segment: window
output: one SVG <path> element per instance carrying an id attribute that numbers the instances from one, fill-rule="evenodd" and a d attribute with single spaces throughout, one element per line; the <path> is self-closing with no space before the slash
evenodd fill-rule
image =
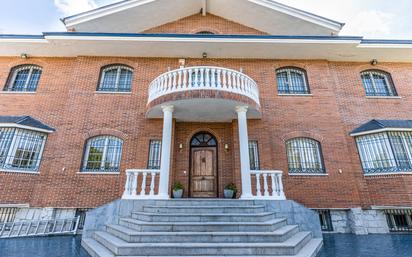
<path id="1" fill-rule="evenodd" d="M 412 209 L 386 209 L 388 210 L 384 210 L 384 211 L 386 215 L 388 225 L 390 232 L 412 232 Z"/>
<path id="2" fill-rule="evenodd" d="M 400 132 L 393 131 L 387 132 L 379 133 L 356 137 L 356 141 L 364 173 L 367 174 L 396 172 L 412 172 L 412 132 Z"/>
<path id="3" fill-rule="evenodd" d="M 307 81 L 306 76 L 306 72 L 299 68 L 289 67 L 291 68 L 281 68 L 276 71 L 278 88 L 278 94 L 310 94 L 310 92 Z"/>
<path id="4" fill-rule="evenodd" d="M 131 90 L 132 78 L 133 72 L 132 68 L 126 66 L 120 65 L 110 65 L 112 66 L 105 67 L 102 71 L 100 83 L 97 91 L 110 92 L 130 92 Z"/>
<path id="5" fill-rule="evenodd" d="M 260 170 L 260 164 L 258 146 L 258 142 L 256 141 L 249 141 L 249 150 L 250 168 L 252 170 Z"/>
<path id="6" fill-rule="evenodd" d="M 368 70 L 370 71 L 365 71 L 361 73 L 361 76 L 364 88 L 365 88 L 366 96 L 397 96 L 397 94 L 392 81 L 390 74 L 382 71 L 372 70 Z"/>
<path id="7" fill-rule="evenodd" d="M 194 34 L 207 35 L 212 35 L 216 34 L 210 31 L 200 31 Z"/>
<path id="8" fill-rule="evenodd" d="M 191 147 L 213 147 L 217 146 L 217 142 L 213 135 L 210 134 L 206 132 L 202 132 L 197 134 L 192 138 L 191 143 Z"/>
<path id="9" fill-rule="evenodd" d="M 332 222 L 330 210 L 316 210 L 316 212 L 318 212 L 320 222 L 321 226 L 321 230 L 324 231 L 329 231 L 327 232 L 333 231 L 333 227 Z"/>
<path id="10" fill-rule="evenodd" d="M 286 143 L 288 163 L 289 167 L 289 173 L 325 173 L 320 143 L 318 141 L 308 138 L 296 138 L 290 140 Z"/>
<path id="11" fill-rule="evenodd" d="M 149 156 L 147 168 L 149 169 L 158 170 L 160 169 L 161 159 L 161 140 L 150 140 L 149 151 Z"/>
<path id="12" fill-rule="evenodd" d="M 39 165 L 45 142 L 47 136 L 45 134 L 28 130 L 13 128 L 0 128 L 0 168 L 7 170 L 20 171 L 38 171 Z"/>
<path id="13" fill-rule="evenodd" d="M 19 66 L 12 69 L 10 78 L 4 90 L 6 91 L 23 92 L 35 92 L 37 88 L 40 78 L 42 71 L 40 67 L 35 65 L 25 65 L 23 66 Z"/>
<path id="14" fill-rule="evenodd" d="M 101 136 L 92 138 L 87 141 L 84 161 L 83 168 L 83 172 L 119 172 L 121 158 L 122 152 L 123 141 L 121 139 L 111 136 Z"/>

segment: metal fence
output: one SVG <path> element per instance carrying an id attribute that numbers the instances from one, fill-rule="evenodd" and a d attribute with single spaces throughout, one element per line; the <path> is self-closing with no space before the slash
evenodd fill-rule
<path id="1" fill-rule="evenodd" d="M 8 208 L 0 208 L 0 223 L 12 222 L 15 219 L 18 208 L 6 207 Z"/>
<path id="2" fill-rule="evenodd" d="M 387 220 L 390 232 L 412 232 L 412 209 L 386 209 L 388 210 L 384 210 Z"/>

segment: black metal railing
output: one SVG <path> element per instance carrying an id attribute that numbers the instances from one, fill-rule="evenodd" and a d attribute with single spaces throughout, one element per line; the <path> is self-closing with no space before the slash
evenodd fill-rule
<path id="1" fill-rule="evenodd" d="M 390 232 L 412 232 L 412 208 L 410 209 L 390 209 L 384 210 L 387 220 Z"/>

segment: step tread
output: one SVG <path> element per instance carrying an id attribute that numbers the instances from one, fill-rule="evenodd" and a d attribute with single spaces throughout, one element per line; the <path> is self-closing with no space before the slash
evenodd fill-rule
<path id="1" fill-rule="evenodd" d="M 323 245 L 323 240 L 319 238 L 312 238 L 299 252 L 295 257 L 316 257 L 320 250 Z"/>
<path id="2" fill-rule="evenodd" d="M 91 238 L 85 238 L 87 239 L 82 239 L 82 246 L 89 249 L 97 256 L 111 257 L 115 257 L 115 256 L 112 252 L 97 241 L 95 239 Z"/>
<path id="3" fill-rule="evenodd" d="M 143 208 L 147 207 L 152 208 L 171 208 L 182 209 L 189 208 L 193 209 L 212 208 L 236 208 L 240 208 L 245 209 L 252 208 L 254 209 L 263 208 L 266 206 L 264 205 L 259 205 L 239 206 L 232 206 L 212 205 L 168 205 L 163 206 L 153 205 L 144 205 Z"/>
<path id="4" fill-rule="evenodd" d="M 128 218 L 121 218 L 121 220 L 139 225 L 151 225 L 155 226 L 160 225 L 172 225 L 179 226 L 186 225 L 195 226 L 216 225 L 248 225 L 263 226 L 270 225 L 286 221 L 286 218 L 282 218 L 272 219 L 267 221 L 253 222 L 207 222 L 203 221 L 195 222 L 160 222 L 144 221 Z"/>
<path id="5" fill-rule="evenodd" d="M 123 240 L 107 232 L 99 231 L 94 233 L 105 239 L 117 247 L 126 247 L 131 248 L 138 247 L 154 247 L 158 248 L 171 247 L 187 248 L 191 247 L 200 248 L 234 248 L 232 247 L 240 248 L 263 247 L 274 247 L 281 248 L 290 247 L 294 247 L 297 245 L 309 235 L 310 235 L 310 232 L 299 232 L 290 238 L 283 242 L 279 243 L 216 243 L 130 243 Z"/>
<path id="6" fill-rule="evenodd" d="M 191 216 L 210 217 L 221 216 L 228 217 L 235 216 L 244 217 L 248 217 L 265 216 L 275 214 L 275 212 L 271 212 L 251 213 L 203 213 L 199 214 L 191 213 L 161 213 L 141 212 L 133 212 L 133 214 L 143 215 L 156 216 L 165 216 L 163 217 L 172 216 L 176 216 L 193 217 Z"/>
<path id="7" fill-rule="evenodd" d="M 131 236 L 153 236 L 166 235 L 175 236 L 179 235 L 188 236 L 207 235 L 226 236 L 248 235 L 253 236 L 276 235 L 282 235 L 298 227 L 297 225 L 287 225 L 280 228 L 272 232 L 238 232 L 142 232 L 120 225 L 115 225 L 111 224 L 106 226 Z"/>

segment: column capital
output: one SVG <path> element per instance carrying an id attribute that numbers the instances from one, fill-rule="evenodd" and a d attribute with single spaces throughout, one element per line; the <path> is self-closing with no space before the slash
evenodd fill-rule
<path id="1" fill-rule="evenodd" d="M 174 106 L 172 105 L 163 105 L 165 106 L 161 106 L 163 112 L 169 112 L 173 113 L 174 109 Z"/>
<path id="2" fill-rule="evenodd" d="M 237 106 L 235 109 L 237 113 L 247 112 L 248 110 L 248 106 Z"/>

